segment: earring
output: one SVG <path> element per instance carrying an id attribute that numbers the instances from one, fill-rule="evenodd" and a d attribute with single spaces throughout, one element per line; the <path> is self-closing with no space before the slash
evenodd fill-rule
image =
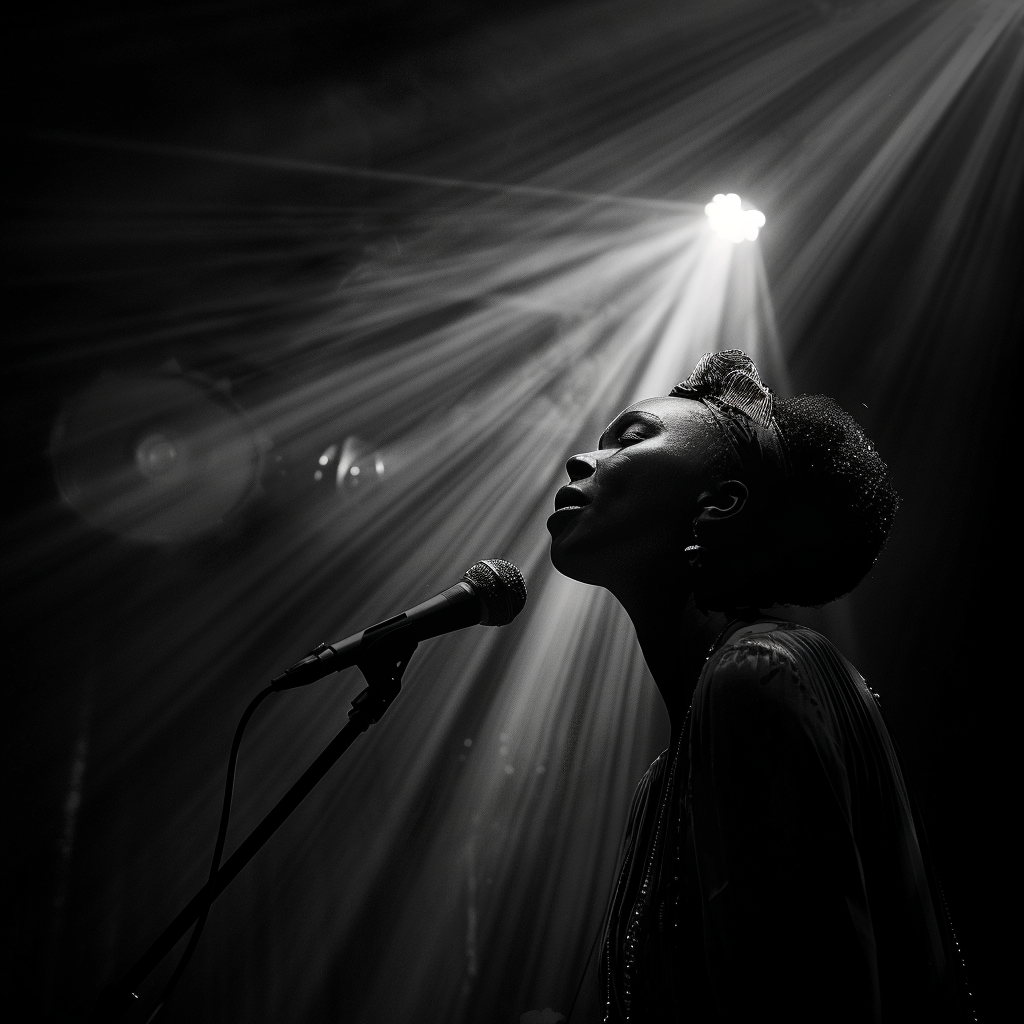
<path id="1" fill-rule="evenodd" d="M 708 563 L 711 557 L 709 550 L 697 543 L 684 548 L 684 554 L 691 568 L 693 580 L 693 591 L 695 604 L 702 613 L 708 615 L 706 592 Z"/>
<path id="2" fill-rule="evenodd" d="M 708 549 L 698 544 L 694 544 L 685 548 L 684 553 L 693 571 L 701 574 L 704 570 L 704 564 L 703 559 L 709 555 Z"/>

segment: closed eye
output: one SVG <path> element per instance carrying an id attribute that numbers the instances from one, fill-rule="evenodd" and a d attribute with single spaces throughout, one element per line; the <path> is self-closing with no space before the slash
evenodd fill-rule
<path id="1" fill-rule="evenodd" d="M 644 441 L 649 439 L 649 435 L 638 430 L 628 430 L 616 437 L 608 437 L 602 438 L 600 447 L 605 448 L 620 448 Z"/>
<path id="2" fill-rule="evenodd" d="M 624 412 L 604 433 L 599 442 L 599 448 L 618 448 L 648 440 L 665 428 L 660 418 L 642 410 Z"/>

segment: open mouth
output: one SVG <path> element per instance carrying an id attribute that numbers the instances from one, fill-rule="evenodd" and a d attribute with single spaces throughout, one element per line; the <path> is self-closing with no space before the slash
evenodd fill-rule
<path id="1" fill-rule="evenodd" d="M 589 504 L 589 499 L 580 491 L 570 486 L 566 486 L 559 489 L 555 497 L 555 511 L 548 517 L 547 528 L 553 537 L 557 536 L 577 513 L 581 512 L 585 506 Z"/>
<path id="2" fill-rule="evenodd" d="M 567 485 L 559 489 L 555 496 L 555 512 L 559 512 L 571 510 L 578 510 L 589 504 L 589 499 L 579 490 L 571 485 Z"/>

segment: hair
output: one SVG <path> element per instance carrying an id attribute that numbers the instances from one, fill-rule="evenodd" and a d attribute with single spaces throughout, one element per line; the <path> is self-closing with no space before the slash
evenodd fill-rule
<path id="1" fill-rule="evenodd" d="M 776 517 L 783 550 L 772 571 L 776 603 L 818 607 L 849 592 L 864 578 L 882 551 L 900 503 L 886 465 L 858 423 L 832 399 L 821 395 L 805 395 L 775 400 L 774 415 L 787 447 L 791 476 L 781 495 L 784 512 Z"/>

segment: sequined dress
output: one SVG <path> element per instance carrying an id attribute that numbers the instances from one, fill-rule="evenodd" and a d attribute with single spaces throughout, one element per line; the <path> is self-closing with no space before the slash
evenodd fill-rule
<path id="1" fill-rule="evenodd" d="M 965 1022 L 973 1020 L 960 956 L 896 754 L 874 696 L 861 676 L 823 636 L 803 626 L 766 620 L 735 626 L 709 658 L 701 674 L 686 722 L 640 783 L 631 807 L 619 879 L 611 904 L 600 969 L 605 1022 L 862 1022 Z"/>

